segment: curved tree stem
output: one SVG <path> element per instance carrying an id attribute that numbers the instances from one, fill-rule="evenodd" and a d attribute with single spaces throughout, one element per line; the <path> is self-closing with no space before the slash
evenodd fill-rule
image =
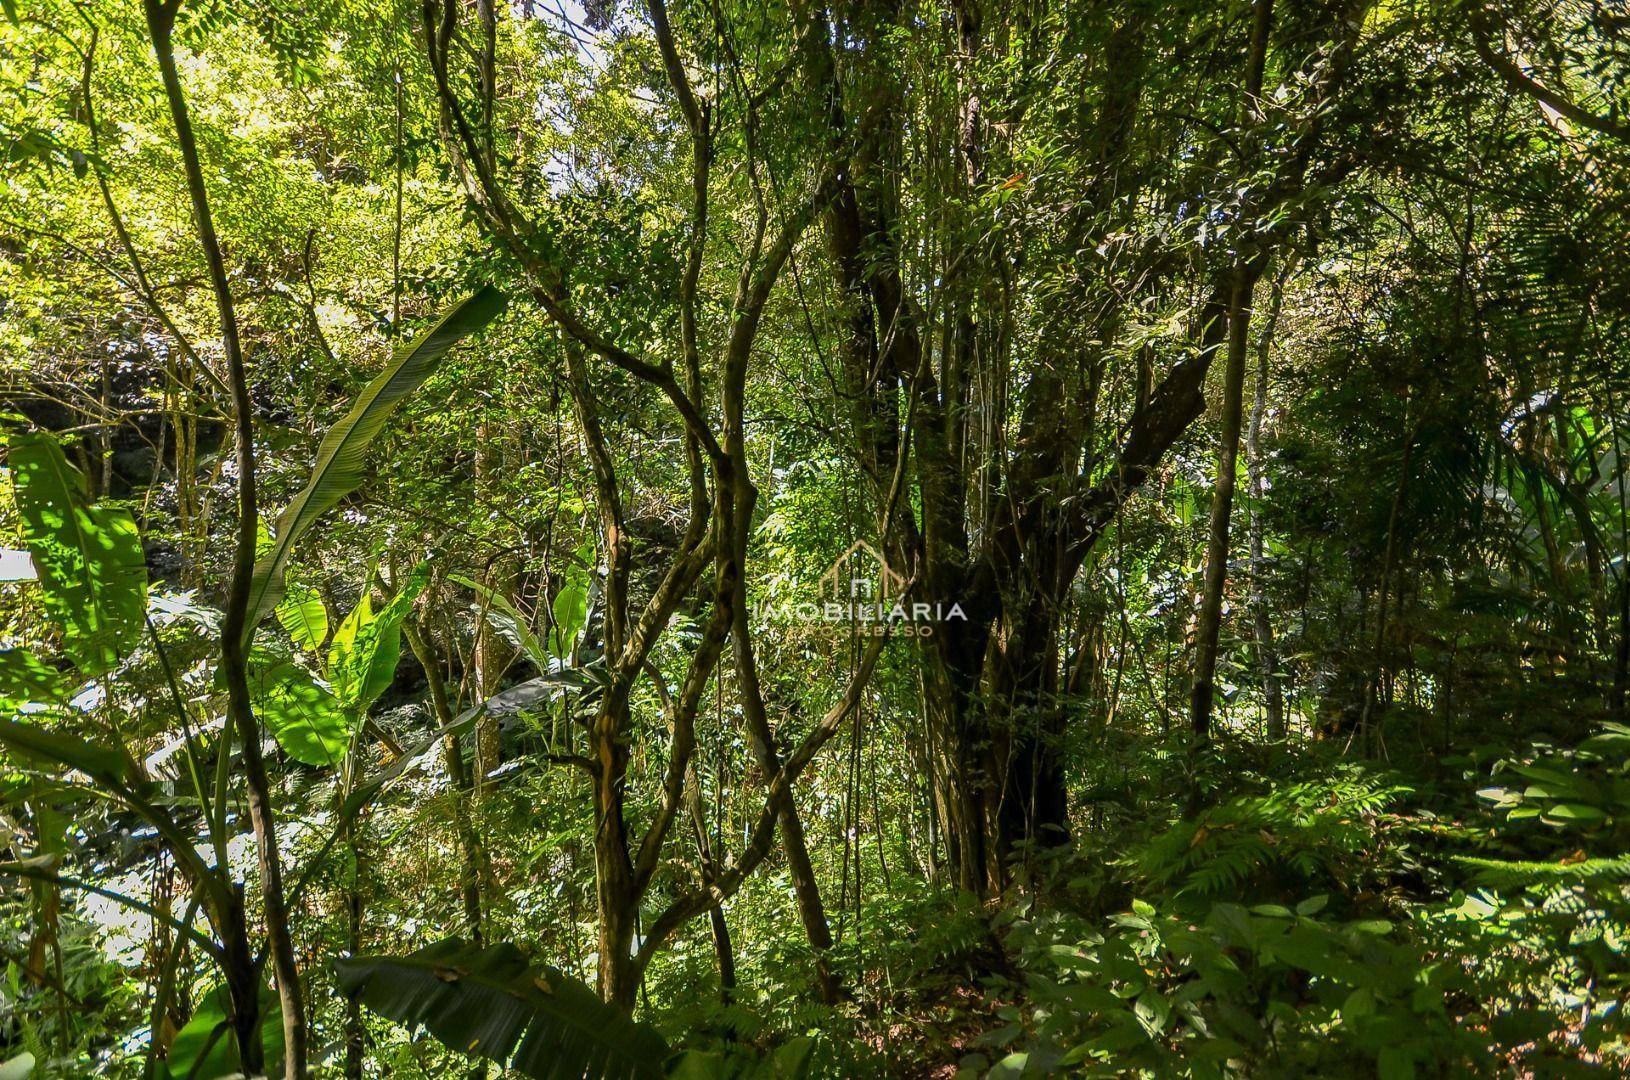
<path id="1" fill-rule="evenodd" d="M 254 629 L 246 626 L 258 528 L 252 407 L 232 294 L 212 216 L 192 125 L 174 57 L 172 31 L 181 0 L 144 0 L 144 11 L 177 138 L 193 212 L 196 233 L 206 261 L 219 317 L 235 418 L 239 516 L 231 582 L 221 631 L 222 667 L 228 687 L 230 715 L 240 743 L 249 810 L 259 852 L 263 908 L 283 1022 L 285 1045 L 285 1076 L 291 1080 L 305 1077 L 306 1019 L 281 882 L 281 863 L 258 722 L 251 704 L 247 678 L 246 652 Z M 259 1067 L 262 1054 L 257 1026 L 238 1025 L 245 1071 L 252 1073 Z M 248 1002 L 234 1000 L 236 1009 L 254 1011 Z"/>

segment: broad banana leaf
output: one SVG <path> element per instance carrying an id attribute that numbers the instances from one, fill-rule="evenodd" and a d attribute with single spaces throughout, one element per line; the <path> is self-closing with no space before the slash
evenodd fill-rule
<path id="1" fill-rule="evenodd" d="M 430 376 L 448 351 L 461 340 L 485 327 L 501 312 L 505 301 L 501 293 L 487 285 L 460 302 L 406 348 L 402 349 L 361 393 L 348 414 L 328 431 L 319 449 L 313 472 L 306 486 L 279 516 L 271 545 L 257 561 L 251 587 L 245 637 L 279 605 L 285 586 L 285 575 L 295 544 L 314 521 L 362 483 L 366 451 L 398 404 Z"/>
<path id="2" fill-rule="evenodd" d="M 578 584 L 568 584 L 557 593 L 552 609 L 555 624 L 551 636 L 551 647 L 555 656 L 564 659 L 568 657 L 587 621 L 588 609 L 588 591 L 586 586 Z"/>
<path id="3" fill-rule="evenodd" d="M 306 764 L 317 766 L 337 766 L 344 760 L 353 734 L 352 719 L 333 694 L 297 664 L 285 658 L 276 658 L 267 663 L 251 665 L 249 676 L 250 689 L 257 711 L 280 746 L 292 757 Z"/>
<path id="4" fill-rule="evenodd" d="M 309 587 L 297 585 L 290 589 L 275 610 L 278 621 L 298 646 L 313 651 L 317 650 L 327 639 L 329 626 L 326 608 L 317 592 Z"/>
<path id="5" fill-rule="evenodd" d="M 338 699 L 332 690 L 289 656 L 271 648 L 254 647 L 248 659 L 247 680 L 254 710 L 282 749 L 298 761 L 315 766 L 336 766 L 344 760 L 354 731 L 355 718 Z M 225 668 L 216 668 L 213 685 L 219 694 L 227 691 Z"/>
<path id="6" fill-rule="evenodd" d="M 362 715 L 393 682 L 400 655 L 401 623 L 428 582 L 428 564 L 422 563 L 415 567 L 384 608 L 374 614 L 366 588 L 355 607 L 335 633 L 329 652 L 327 671 L 337 698 L 347 710 Z"/>
<path id="7" fill-rule="evenodd" d="M 103 674 L 129 655 L 142 631 L 148 581 L 139 534 L 129 510 L 89 503 L 84 477 L 69 464 L 58 442 L 48 434 L 26 434 L 11 440 L 8 457 L 23 533 L 38 574 L 43 607 L 63 631 L 63 649 L 88 679 Z"/>
<path id="8" fill-rule="evenodd" d="M 229 1000 L 224 986 L 217 986 L 206 994 L 195 1010 L 190 1021 L 177 1033 L 167 1052 L 161 1075 L 169 1080 L 215 1080 L 242 1075 L 238 1045 L 228 1015 Z M 269 987 L 263 987 L 260 996 L 260 1029 L 268 1075 L 278 1075 L 282 1072 L 277 1066 L 283 1056 L 283 1035 L 277 994 Z"/>
<path id="9" fill-rule="evenodd" d="M 422 1026 L 449 1048 L 495 1061 L 527 1076 L 544 1080 L 640 1078 L 661 1077 L 668 1048 L 655 1029 L 626 1017 L 617 1007 L 603 1003 L 589 987 L 548 966 L 531 963 L 515 946 L 505 943 L 480 950 L 454 937 L 404 956 L 361 956 L 335 962 L 341 990 L 398 1023 L 414 1028 Z"/>
<path id="10" fill-rule="evenodd" d="M 29 651 L 22 649 L 0 649 L 0 703 L 58 703 L 64 698 L 66 689 L 61 674 Z"/>
<path id="11" fill-rule="evenodd" d="M 134 775 L 134 765 L 122 749 L 97 745 L 67 733 L 49 730 L 30 724 L 0 719 L 0 745 L 17 754 L 50 764 L 80 770 L 97 781 L 111 785 L 120 784 Z"/>

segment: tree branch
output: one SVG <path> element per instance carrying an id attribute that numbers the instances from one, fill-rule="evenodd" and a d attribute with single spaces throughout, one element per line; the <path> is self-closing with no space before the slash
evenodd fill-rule
<path id="1" fill-rule="evenodd" d="M 1570 121 L 1630 145 L 1630 126 L 1596 114 L 1536 80 L 1519 64 L 1494 45 L 1492 39 L 1496 31 L 1504 32 L 1503 23 L 1498 25 L 1491 21 L 1489 9 L 1471 8 L 1469 14 L 1473 45 L 1480 58 L 1510 87 L 1520 93 L 1535 99 Z"/>

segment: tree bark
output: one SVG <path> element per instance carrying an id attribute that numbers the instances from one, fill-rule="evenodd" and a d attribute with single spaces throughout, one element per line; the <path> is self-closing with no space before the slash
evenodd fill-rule
<path id="1" fill-rule="evenodd" d="M 1241 250 L 1234 261 L 1227 319 L 1228 336 L 1216 478 L 1210 516 L 1203 596 L 1196 634 L 1196 659 L 1190 706 L 1191 729 L 1198 738 L 1209 736 L 1215 695 L 1215 677 L 1230 540 L 1230 524 L 1242 422 L 1243 386 L 1252 300 L 1259 271 L 1250 269 L 1248 252 Z M 1257 118 L 1274 0 L 1256 0 L 1240 112 L 1242 133 Z M 1256 230 L 1254 222 L 1237 221 L 1243 245 Z"/>
<path id="2" fill-rule="evenodd" d="M 258 968 L 250 947 L 241 886 L 232 885 L 228 907 L 218 915 L 223 932 L 221 936 L 224 954 L 222 968 L 231 1010 L 230 1020 L 244 1073 L 250 1077 L 263 1075 L 265 1067 L 265 1052 L 261 1036 L 260 983 Z"/>
<path id="3" fill-rule="evenodd" d="M 1196 632 L 1196 659 L 1190 706 L 1190 724 L 1195 735 L 1203 738 L 1209 735 L 1215 691 L 1214 684 L 1229 546 L 1230 520 L 1236 478 L 1237 458 L 1241 428 L 1244 363 L 1247 349 L 1249 292 L 1251 287 L 1241 269 L 1236 266 L 1228 317 L 1228 343 L 1215 485 L 1210 515 L 1202 600 Z"/>
<path id="4" fill-rule="evenodd" d="M 477 622 L 473 647 L 474 686 L 477 700 L 483 701 L 499 692 L 503 675 L 514 659 L 514 651 L 484 617 Z M 476 720 L 474 747 L 474 789 L 478 803 L 487 796 L 490 776 L 502 765 L 501 728 L 497 717 L 484 712 Z M 501 555 L 490 565 L 482 583 L 487 590 L 513 601 L 516 580 L 512 562 Z M 494 460 L 495 453 L 488 425 L 482 424 L 478 434 L 477 479 L 478 485 L 495 473 L 502 473 L 502 463 Z"/>
<path id="5" fill-rule="evenodd" d="M 709 912 L 710 927 L 719 973 L 721 1002 L 727 1005 L 733 1001 L 737 980 L 733 944 L 728 924 L 721 906 L 715 906 Z M 719 868 L 710 839 L 703 811 L 699 787 L 693 770 L 689 782 L 687 800 L 693 835 L 705 885 L 712 887 L 717 884 Z"/>
<path id="6" fill-rule="evenodd" d="M 777 806 L 779 828 L 801 922 L 815 956 L 816 973 L 823 1002 L 834 1005 L 842 996 L 841 983 L 830 965 L 829 954 L 834 942 L 808 850 L 803 828 L 792 792 L 788 790 Z M 781 764 L 767 715 L 751 640 L 745 580 L 738 578 L 732 639 L 748 742 L 761 774 L 767 779 L 780 771 Z M 743 510 L 750 517 L 750 507 Z"/>
<path id="7" fill-rule="evenodd" d="M 351 852 L 353 875 L 344 892 L 347 954 L 354 957 L 362 953 L 362 930 L 364 903 L 359 881 L 361 862 L 360 852 L 356 848 L 354 827 L 347 825 L 345 841 Z M 343 1031 L 344 1051 L 344 1075 L 347 1080 L 362 1080 L 364 1069 L 365 1041 L 366 1033 L 360 998 L 348 997 L 346 1002 Z"/>
<path id="8" fill-rule="evenodd" d="M 628 763 L 626 738 L 627 686 L 614 685 L 606 688 L 604 699 L 589 729 L 589 741 L 593 775 L 594 813 L 594 841 L 598 927 L 597 985 L 602 999 L 632 1011 L 639 982 L 638 970 L 633 962 L 633 945 L 640 894 L 629 852 L 629 836 L 624 811 L 624 794 Z"/>
<path id="9" fill-rule="evenodd" d="M 1282 306 L 1287 270 L 1276 279 L 1270 309 L 1259 347 L 1252 413 L 1246 435 L 1247 473 L 1250 493 L 1254 504 L 1249 526 L 1250 574 L 1250 604 L 1261 675 L 1267 736 L 1272 742 L 1284 739 L 1287 732 L 1278 652 L 1264 578 L 1264 526 L 1262 510 L 1266 489 L 1265 462 L 1261 440 L 1266 413 L 1273 341 Z"/>

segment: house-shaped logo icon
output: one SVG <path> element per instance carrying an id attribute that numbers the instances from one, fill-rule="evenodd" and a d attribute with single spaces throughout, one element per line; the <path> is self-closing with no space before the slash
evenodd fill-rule
<path id="1" fill-rule="evenodd" d="M 847 601 L 880 601 L 901 596 L 907 584 L 907 578 L 891 569 L 880 553 L 865 540 L 857 540 L 836 559 L 829 570 L 822 576 L 819 583 L 823 593 L 834 600 Z"/>

